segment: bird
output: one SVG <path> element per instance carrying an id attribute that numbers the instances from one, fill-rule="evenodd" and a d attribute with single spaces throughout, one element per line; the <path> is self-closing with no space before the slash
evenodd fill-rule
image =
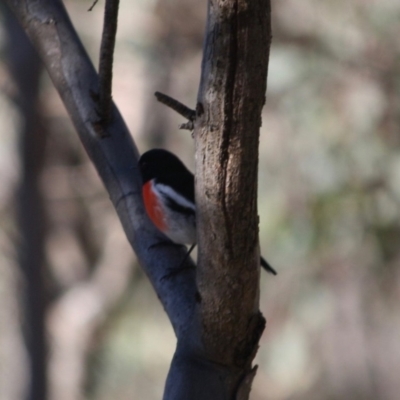
<path id="1" fill-rule="evenodd" d="M 146 211 L 149 217 L 156 227 L 168 237 L 174 243 L 182 245 L 192 245 L 187 255 L 188 256 L 196 244 L 196 220 L 195 187 L 194 176 L 177 156 L 170 152 L 164 149 L 152 149 L 141 155 L 138 164 L 142 179 L 142 195 Z M 277 273 L 262 256 L 260 259 L 260 263 L 263 268 L 270 273 L 276 275 Z"/>

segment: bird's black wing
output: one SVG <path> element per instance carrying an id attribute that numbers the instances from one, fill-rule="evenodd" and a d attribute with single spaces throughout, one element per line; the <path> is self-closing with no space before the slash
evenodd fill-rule
<path id="1" fill-rule="evenodd" d="M 165 192 L 163 193 L 164 199 L 170 208 L 176 212 L 188 215 L 195 215 L 194 188 L 194 176 L 188 171 L 184 171 L 185 173 L 180 172 L 179 174 L 170 174 L 156 178 L 156 184 L 164 185 L 172 189 L 172 193 Z M 187 202 L 180 201 L 180 197 L 184 198 Z M 177 196 L 173 196 L 175 191 Z"/>
<path id="2" fill-rule="evenodd" d="M 187 170 L 178 174 L 169 174 L 165 176 L 162 176 L 156 179 L 156 183 L 159 183 L 170 186 L 172 189 L 194 205 L 195 204 L 194 185 L 194 175 Z"/>

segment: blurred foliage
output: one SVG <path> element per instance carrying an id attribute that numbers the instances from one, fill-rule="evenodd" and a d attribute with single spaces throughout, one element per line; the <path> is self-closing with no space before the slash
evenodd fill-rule
<path id="1" fill-rule="evenodd" d="M 272 3 L 273 33 L 267 95 L 260 141 L 259 201 L 261 250 L 279 273 L 276 279 L 262 274 L 260 304 L 268 322 L 256 360 L 259 366 L 252 393 L 253 400 L 367 399 L 396 400 L 400 389 L 397 373 L 400 368 L 400 223 L 400 40 L 400 3 L 396 0 L 361 0 L 350 2 L 342 0 L 280 0 Z M 166 147 L 175 152 L 193 169 L 193 142 L 188 133 L 176 130 L 181 118 L 157 103 L 153 96 L 155 90 L 163 91 L 192 107 L 195 103 L 200 73 L 202 40 L 206 3 L 193 0 L 147 1 L 122 2 L 115 58 L 114 97 L 141 151 L 156 146 Z M 115 230 L 118 243 L 124 240 L 119 223 L 48 78 L 43 76 L 40 101 L 49 133 L 43 183 L 49 220 L 47 254 L 55 302 L 89 277 L 101 260 L 107 231 Z M 159 399 L 175 344 L 172 330 L 154 293 L 138 268 L 112 307 L 102 314 L 88 341 L 90 345 L 84 399 Z M 18 114 L 9 99 L 13 89 L 7 70 L 6 56 L 3 50 L 0 68 L 0 182 L 0 302 L 6 305 L 0 312 L 0 367 L 1 400 L 20 400 L 24 369 L 24 352 L 21 346 L 17 302 L 21 287 L 13 253 L 13 238 L 16 234 L 13 219 L 13 193 L 18 177 L 19 165 L 15 134 L 18 129 Z M 66 5 L 88 51 L 97 64 L 102 18 L 102 3 L 87 13 L 91 1 L 67 0 Z M 68 386 L 68 369 L 58 357 L 50 377 L 54 381 L 60 373 Z M 55 303 L 48 323 L 53 333 L 58 307 Z M 133 255 L 125 250 L 123 263 L 133 264 Z M 63 399 L 59 393 L 53 393 L 54 399 Z"/>

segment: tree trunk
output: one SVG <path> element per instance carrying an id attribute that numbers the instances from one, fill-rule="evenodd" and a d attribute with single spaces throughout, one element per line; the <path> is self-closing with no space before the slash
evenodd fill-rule
<path id="1" fill-rule="evenodd" d="M 196 273 L 191 260 L 187 260 L 187 268 L 181 270 L 181 263 L 186 253 L 175 246 L 165 246 L 166 239 L 150 222 L 142 205 L 140 179 L 137 166 L 138 153 L 122 119 L 115 106 L 108 126 L 102 126 L 103 135 L 99 136 L 96 129 L 99 123 L 97 113 L 98 78 L 67 16 L 64 8 L 59 1 L 38 0 L 34 3 L 24 0 L 8 0 L 39 52 L 64 102 L 85 147 L 108 191 L 130 242 L 153 285 L 173 325 L 177 339 L 177 347 L 167 380 L 164 396 L 165 400 L 194 400 L 247 399 L 256 369 L 251 366 L 265 322 L 258 309 L 259 286 L 259 265 L 257 199 L 257 162 L 259 128 L 261 123 L 261 110 L 264 103 L 270 38 L 270 9 L 268 0 L 221 0 L 209 2 L 207 27 L 202 74 L 195 125 L 196 153 L 196 197 L 198 212 L 199 266 Z M 176 267 L 178 274 L 170 273 Z"/>
<path id="2" fill-rule="evenodd" d="M 202 347 L 200 356 L 187 357 L 187 352 L 179 347 L 171 369 L 168 387 L 174 395 L 165 395 L 165 399 L 247 399 L 255 372 L 251 366 L 265 322 L 259 311 L 259 261 L 257 195 L 257 178 L 259 129 L 261 125 L 261 111 L 265 101 L 266 82 L 271 34 L 270 27 L 270 1 L 226 1 L 209 1 L 207 25 L 195 129 L 196 151 L 196 198 L 199 253 L 197 278 L 199 294 L 198 325 Z M 177 365 L 174 371 L 174 361 Z"/>

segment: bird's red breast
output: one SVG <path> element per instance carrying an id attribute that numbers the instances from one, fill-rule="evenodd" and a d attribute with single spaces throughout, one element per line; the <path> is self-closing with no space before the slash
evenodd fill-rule
<path id="1" fill-rule="evenodd" d="M 167 228 L 163 210 L 161 205 L 157 196 L 154 192 L 152 186 L 152 181 L 148 181 L 148 182 L 144 184 L 142 188 L 144 204 L 148 215 L 157 228 L 163 232 L 165 232 Z"/>

